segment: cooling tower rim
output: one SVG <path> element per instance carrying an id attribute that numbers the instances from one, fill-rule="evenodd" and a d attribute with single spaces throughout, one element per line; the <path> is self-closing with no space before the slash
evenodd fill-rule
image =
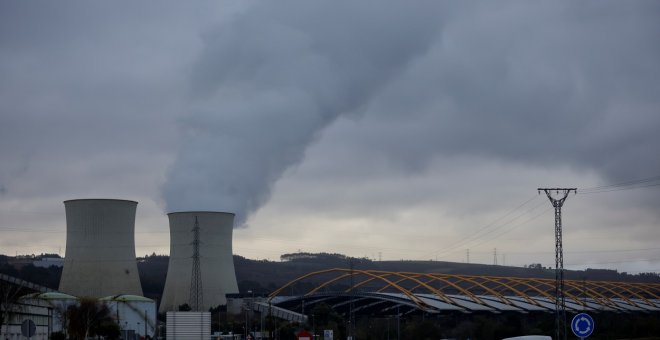
<path id="1" fill-rule="evenodd" d="M 200 213 L 200 214 L 204 213 L 219 214 L 223 214 L 234 215 L 235 217 L 235 213 L 218 211 L 206 211 L 200 210 L 202 211 L 179 211 L 167 213 L 168 217 L 169 215 L 186 214 L 195 214 Z"/>
<path id="2" fill-rule="evenodd" d="M 72 199 L 63 201 L 63 203 L 73 202 L 82 201 L 113 201 L 128 202 L 138 204 L 138 202 L 133 200 L 122 199 L 102 198 L 82 198 L 80 199 Z"/>

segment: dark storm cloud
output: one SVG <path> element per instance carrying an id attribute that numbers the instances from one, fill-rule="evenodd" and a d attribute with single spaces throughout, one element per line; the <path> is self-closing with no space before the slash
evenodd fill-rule
<path id="1" fill-rule="evenodd" d="M 452 155 L 469 154 L 538 165 L 567 164 L 596 171 L 613 181 L 647 177 L 660 173 L 660 158 L 653 156 L 660 145 L 660 61 L 660 46 L 657 42 L 660 24 L 656 19 L 660 12 L 656 3 L 635 3 L 620 7 L 613 3 L 551 5 L 518 3 L 514 7 L 499 3 L 480 5 L 451 18 L 444 26 L 443 39 L 396 83 L 383 92 L 371 105 L 365 134 L 356 136 L 356 144 L 377 150 L 412 167 L 421 167 L 436 154 Z"/>
<path id="2" fill-rule="evenodd" d="M 383 242 L 366 246 L 397 248 L 396 242 L 420 244 L 416 251 L 427 253 L 473 230 L 535 193 L 537 185 L 592 185 L 660 175 L 659 140 L 660 54 L 658 45 L 660 8 L 657 2 L 488 2 L 417 2 L 413 4 L 390 1 L 275 2 L 178 2 L 0 1 L 0 189 L 0 227 L 32 224 L 36 226 L 65 225 L 60 200 L 92 196 L 139 199 L 138 219 L 155 231 L 168 224 L 158 205 L 166 195 L 168 210 L 193 209 L 231 210 L 239 213 L 239 222 L 264 205 L 250 222 L 259 228 L 241 230 L 237 236 L 271 232 L 280 244 L 326 241 L 323 250 L 332 250 L 337 229 L 363 228 L 363 235 L 379 234 Z M 627 229 L 625 248 L 651 248 L 658 236 L 657 191 L 649 189 L 645 198 L 636 191 L 607 196 L 576 196 L 566 213 L 583 226 L 579 232 L 613 238 L 611 243 L 593 243 L 604 249 L 617 248 L 623 224 Z M 8 247 L 30 248 L 9 233 L 1 235 Z M 414 228 L 419 235 L 443 235 L 412 241 L 400 228 Z M 57 213 L 58 219 L 27 214 L 6 214 L 16 210 Z M 259 248 L 285 252 L 297 249 L 277 248 L 266 242 Z M 308 227 L 309 239 L 292 241 Z M 537 228 L 520 228 L 537 238 Z M 364 247 L 356 237 L 353 250 Z M 590 212 L 571 216 L 571 209 Z M 167 245 L 165 232 L 158 243 Z M 243 237 L 248 245 L 259 241 Z"/>
<path id="3" fill-rule="evenodd" d="M 21 203 L 22 209 L 36 209 L 61 210 L 61 201 L 69 198 L 104 197 L 160 201 L 151 191 L 162 182 L 162 172 L 170 161 L 178 140 L 174 126 L 175 117 L 183 111 L 186 74 L 200 41 L 198 35 L 207 18 L 208 10 L 215 5 L 201 4 L 199 8 L 184 8 L 173 2 L 145 3 L 110 3 L 79 1 L 45 2 L 8 1 L 0 4 L 0 160 L 0 182 L 8 189 L 3 201 L 8 205 Z M 27 201 L 40 202 L 32 205 Z"/>

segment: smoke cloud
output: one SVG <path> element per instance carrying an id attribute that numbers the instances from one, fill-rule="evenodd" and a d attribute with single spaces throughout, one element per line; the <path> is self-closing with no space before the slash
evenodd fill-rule
<path id="1" fill-rule="evenodd" d="M 413 173 L 424 169 L 438 157 L 468 156 L 512 162 L 525 166 L 565 166 L 598 174 L 608 183 L 657 175 L 660 159 L 651 156 L 659 146 L 658 89 L 660 48 L 656 42 L 660 26 L 656 18 L 660 6 L 640 3 L 619 9 L 603 4 L 590 5 L 554 3 L 543 4 L 474 2 L 455 6 L 435 3 L 351 2 L 314 3 L 287 1 L 275 4 L 259 2 L 202 36 L 203 47 L 191 71 L 189 113 L 178 121 L 182 136 L 181 147 L 163 189 L 169 211 L 196 210 L 219 210 L 236 212 L 239 225 L 270 198 L 271 188 L 287 169 L 303 160 L 307 148 L 341 115 L 360 115 L 358 133 L 347 133 L 343 144 L 363 155 L 382 155 L 392 165 L 398 165 Z"/>
<path id="2" fill-rule="evenodd" d="M 438 9 L 428 5 L 409 6 L 397 3 L 365 2 L 357 4 L 352 2 L 310 3 L 303 1 L 285 4 L 265 2 L 249 9 L 203 36 L 204 48 L 192 71 L 190 114 L 179 121 L 182 133 L 182 143 L 176 160 L 169 170 L 163 190 L 168 211 L 201 210 L 217 210 L 237 213 L 236 225 L 242 225 L 248 216 L 267 201 L 274 183 L 287 169 L 301 161 L 307 148 L 325 128 L 341 115 L 360 113 L 376 93 L 403 72 L 412 61 L 427 51 L 439 32 L 441 20 Z"/>

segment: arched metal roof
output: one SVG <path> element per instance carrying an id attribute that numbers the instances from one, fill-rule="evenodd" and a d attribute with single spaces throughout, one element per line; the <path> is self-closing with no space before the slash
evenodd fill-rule
<path id="1" fill-rule="evenodd" d="M 78 300 L 78 298 L 74 296 L 67 294 L 59 292 L 47 292 L 45 293 L 33 293 L 22 296 L 18 299 L 32 299 L 53 300 Z"/>
<path id="2" fill-rule="evenodd" d="M 120 294 L 120 295 L 109 296 L 98 299 L 101 301 L 108 301 L 129 302 L 148 302 L 152 303 L 155 302 L 153 299 L 147 298 L 143 296 L 135 295 L 124 294 Z"/>
<path id="3" fill-rule="evenodd" d="M 550 279 L 463 275 L 453 275 L 436 273 L 393 272 L 387 271 L 334 268 L 310 273 L 293 280 L 275 291 L 269 296 L 268 301 L 277 304 L 294 308 L 298 302 L 303 310 L 305 304 L 309 305 L 323 301 L 341 305 L 348 303 L 358 304 L 358 308 L 370 308 L 379 306 L 383 309 L 394 308 L 391 306 L 407 306 L 413 309 L 431 313 L 447 311 L 459 311 L 464 312 L 487 311 L 495 312 L 510 311 L 526 312 L 533 311 L 554 312 L 554 289 L 555 281 Z M 565 280 L 566 308 L 571 311 L 660 312 L 660 283 L 638 283 L 626 282 Z M 284 292 L 294 289 L 298 290 L 293 296 L 284 296 Z M 298 291 L 302 287 L 306 287 L 305 291 Z"/>

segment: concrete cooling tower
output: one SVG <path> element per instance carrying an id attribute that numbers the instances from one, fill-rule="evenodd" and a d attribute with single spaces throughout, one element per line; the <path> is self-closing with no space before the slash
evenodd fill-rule
<path id="1" fill-rule="evenodd" d="M 167 275 L 159 312 L 176 311 L 178 307 L 184 304 L 191 306 L 195 304 L 191 299 L 191 290 L 202 292 L 195 295 L 198 299 L 199 311 L 207 311 L 211 308 L 226 304 L 225 294 L 239 292 L 235 274 L 232 250 L 232 238 L 234 214 L 221 212 L 199 212 L 180 212 L 168 214 L 170 226 L 170 255 Z M 198 234 L 198 256 L 194 257 L 195 249 L 195 228 Z M 196 276 L 200 284 L 192 284 Z"/>
<path id="2" fill-rule="evenodd" d="M 97 298 L 120 294 L 143 295 L 138 272 L 135 253 L 134 230 L 137 202 L 125 200 L 105 199 L 77 199 L 65 201 L 67 232 L 66 251 L 64 265 L 59 287 L 59 291 L 79 297 L 93 297 Z"/>

